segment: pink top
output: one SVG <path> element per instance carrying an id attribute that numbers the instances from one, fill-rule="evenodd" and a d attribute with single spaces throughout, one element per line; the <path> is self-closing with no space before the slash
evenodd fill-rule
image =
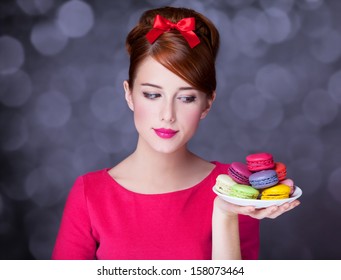
<path id="1" fill-rule="evenodd" d="M 215 162 L 216 166 L 208 176 L 198 184 L 185 190 L 161 194 L 142 194 L 129 191 L 117 183 L 108 173 L 108 169 L 92 172 L 78 178 L 71 190 L 66 203 L 61 224 L 52 256 L 52 259 L 115 259 L 121 260 L 156 259 L 192 259 L 211 259 L 212 238 L 212 231 L 211 227 L 212 217 L 213 201 L 216 195 L 211 191 L 218 174 L 227 173 L 228 165 Z M 239 217 L 242 259 L 257 259 L 259 248 L 259 221 L 250 217 L 240 215 Z"/>

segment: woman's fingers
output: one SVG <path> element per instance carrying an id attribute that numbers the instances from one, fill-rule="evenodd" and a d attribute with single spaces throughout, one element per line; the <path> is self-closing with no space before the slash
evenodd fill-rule
<path id="1" fill-rule="evenodd" d="M 255 207 L 251 206 L 239 206 L 225 201 L 217 197 L 215 202 L 217 207 L 222 211 L 229 213 L 233 213 L 238 214 L 247 215 L 257 219 L 261 219 L 268 218 L 272 219 L 276 218 L 284 213 L 289 211 L 298 206 L 301 203 L 297 200 L 296 200 L 290 203 L 284 203 L 283 205 L 277 206 L 271 206 L 266 208 L 256 209 Z"/>

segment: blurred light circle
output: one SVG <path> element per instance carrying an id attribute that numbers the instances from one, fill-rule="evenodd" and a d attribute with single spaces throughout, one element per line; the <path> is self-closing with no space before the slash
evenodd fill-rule
<path id="1" fill-rule="evenodd" d="M 330 78 L 328 82 L 328 92 L 330 96 L 333 100 L 339 104 L 341 104 L 341 69 L 330 76 Z"/>
<path id="2" fill-rule="evenodd" d="M 186 0 L 188 1 L 178 0 L 174 0 L 171 5 L 172 6 L 179 6 L 193 9 L 199 12 L 204 12 L 206 7 L 204 6 L 206 1 Z"/>
<path id="3" fill-rule="evenodd" d="M 256 28 L 255 21 L 261 12 L 258 9 L 254 8 L 245 8 L 247 9 L 242 9 L 238 11 L 236 15 L 233 19 L 232 22 L 232 26 L 234 33 L 238 39 L 241 44 L 248 44 L 257 42 L 260 38 Z"/>
<path id="4" fill-rule="evenodd" d="M 265 108 L 259 116 L 252 120 L 251 121 L 254 127 L 261 130 L 266 131 L 274 130 L 280 125 L 283 120 L 284 116 L 284 112 L 283 107 L 280 103 L 274 100 L 275 101 L 268 100 L 264 100 L 265 104 Z"/>
<path id="5" fill-rule="evenodd" d="M 324 5 L 318 9 L 313 9 L 305 11 L 300 11 L 300 15 L 302 23 L 302 29 L 303 33 L 307 34 L 308 36 L 316 38 L 326 33 L 331 29 L 333 16 L 332 15 L 330 9 L 326 6 Z"/>
<path id="6" fill-rule="evenodd" d="M 260 37 L 266 42 L 271 44 L 283 42 L 289 35 L 291 31 L 291 21 L 286 13 L 276 8 L 270 8 L 259 14 L 255 23 L 256 25 L 257 31 Z"/>
<path id="7" fill-rule="evenodd" d="M 116 93 L 114 87 L 107 86 L 102 88 L 98 90 L 91 96 L 90 105 L 91 111 L 98 120 L 105 123 L 111 123 L 117 121 L 126 110 L 126 104 L 123 100 L 122 96 Z"/>
<path id="8" fill-rule="evenodd" d="M 131 151 L 136 148 L 137 138 L 138 136 L 134 121 L 132 112 L 130 110 L 125 112 L 121 117 L 115 124 L 118 128 L 120 132 L 119 142 L 119 146 L 122 147 L 122 150 L 127 151 Z"/>
<path id="9" fill-rule="evenodd" d="M 336 117 L 338 113 L 338 105 L 330 97 L 330 96 L 326 90 L 318 89 L 312 91 L 306 95 L 302 105 L 304 114 L 307 119 L 315 125 L 320 126 L 326 125 L 333 121 Z"/>
<path id="10" fill-rule="evenodd" d="M 293 75 L 289 71 L 289 70 L 276 64 L 268 64 L 259 69 L 256 75 L 255 80 L 255 84 L 257 88 L 266 98 L 271 99 L 275 99 L 284 104 L 288 104 L 295 100 L 298 96 L 298 87 L 297 82 Z"/>
<path id="11" fill-rule="evenodd" d="M 39 206 L 44 207 L 49 207 L 54 205 L 60 202 L 64 195 L 65 185 L 65 179 L 62 173 L 55 167 L 51 167 L 46 166 L 42 167 L 39 167 L 32 170 L 30 172 L 26 178 L 24 186 L 27 196 Z"/>
<path id="12" fill-rule="evenodd" d="M 52 8 L 54 4 L 54 0 L 16 0 L 18 6 L 27 14 L 31 15 L 44 14 Z"/>
<path id="13" fill-rule="evenodd" d="M 319 164 L 324 154 L 324 144 L 318 136 L 312 133 L 306 134 L 301 133 L 298 137 L 291 136 L 293 137 L 288 137 L 287 142 L 287 148 L 286 148 L 288 156 L 293 160 L 299 160 L 303 159 L 308 162 L 311 168 L 315 167 Z M 308 158 L 311 161 L 307 161 Z"/>
<path id="14" fill-rule="evenodd" d="M 235 89 L 231 94 L 229 105 L 230 109 L 242 120 L 251 120 L 259 117 L 262 113 L 265 107 L 265 101 L 256 87 L 251 84 L 243 84 Z"/>
<path id="15" fill-rule="evenodd" d="M 121 96 L 120 98 L 125 100 L 124 95 L 123 83 L 126 79 L 127 80 L 128 67 L 123 67 L 120 63 L 120 67 L 116 68 L 118 69 L 113 69 L 113 73 L 117 73 L 116 76 L 114 84 L 114 91 L 116 95 L 120 95 Z M 126 109 L 127 110 L 131 111 L 130 110 L 126 102 L 124 100 L 124 102 Z"/>
<path id="16" fill-rule="evenodd" d="M 110 128 L 112 129 L 104 130 L 93 130 L 92 134 L 94 141 L 101 150 L 106 153 L 118 153 L 122 150 L 122 146 L 120 142 L 120 138 L 122 132 L 118 129 Z"/>
<path id="17" fill-rule="evenodd" d="M 293 161 L 289 163 L 288 171 L 289 177 L 293 179 L 296 185 L 300 187 L 303 191 L 303 194 L 314 194 L 322 185 L 322 170 L 320 165 L 312 164 L 311 158 L 302 158 Z"/>
<path id="18" fill-rule="evenodd" d="M 91 142 L 84 142 L 79 144 L 72 154 L 72 163 L 75 170 L 80 174 L 81 174 L 95 170 L 97 170 L 103 166 L 107 166 L 110 161 L 108 154 L 103 152 L 95 143 Z"/>
<path id="19" fill-rule="evenodd" d="M 262 40 L 257 31 L 257 27 L 256 27 L 255 23 L 261 11 L 257 9 L 247 7 L 249 8 L 241 9 L 233 19 L 232 25 L 233 29 L 233 34 L 235 34 L 241 52 L 250 57 L 255 58 L 263 56 L 267 52 L 268 48 L 268 44 Z"/>
<path id="20" fill-rule="evenodd" d="M 87 34 L 94 24 L 94 14 L 92 9 L 90 5 L 82 1 L 76 0 L 73 0 L 66 2 L 59 8 L 58 13 L 57 21 L 60 28 L 65 35 L 69 37 L 81 37 Z"/>
<path id="21" fill-rule="evenodd" d="M 23 64 L 25 60 L 25 56 L 24 49 L 21 43 L 16 39 L 10 36 L 5 35 L 0 37 L 0 74 L 11 74 L 17 71 Z"/>
<path id="22" fill-rule="evenodd" d="M 58 170 L 59 174 L 63 174 L 63 178 L 64 182 L 62 187 L 61 188 L 65 190 L 69 190 L 70 184 L 66 183 L 74 180 L 74 171 L 72 163 L 72 153 L 71 149 L 61 148 L 63 147 L 56 147 L 58 148 L 51 149 L 42 156 L 41 162 L 42 162 L 44 166 L 49 166 L 54 168 Z M 80 133 L 76 133 L 72 136 L 75 138 L 75 137 L 80 135 Z M 67 133 L 69 132 L 65 132 L 65 134 Z M 66 140 L 64 143 L 67 142 Z"/>
<path id="23" fill-rule="evenodd" d="M 291 23 L 291 31 L 288 37 L 289 42 L 292 38 L 294 40 L 298 37 L 296 37 L 301 30 L 301 24 L 302 26 L 301 19 L 302 21 L 301 16 L 299 12 L 295 10 L 291 11 L 289 15 L 288 15 L 290 19 Z"/>
<path id="24" fill-rule="evenodd" d="M 19 69 L 18 71 L 12 74 L 7 75 L 3 76 L 0 76 L 0 86 L 1 90 L 0 95 L 0 101 L 5 105 L 9 107 L 19 107 L 23 105 L 27 102 L 30 97 L 32 93 L 32 83 L 30 78 L 27 73 Z"/>
<path id="25" fill-rule="evenodd" d="M 312 10 L 320 8 L 323 3 L 324 5 L 324 1 L 326 0 L 299 0 L 301 1 L 297 1 L 297 6 L 298 4 L 300 8 L 308 10 Z"/>
<path id="26" fill-rule="evenodd" d="M 253 43 L 248 44 L 244 44 L 240 45 L 240 51 L 247 56 L 251 58 L 258 58 L 262 57 L 266 54 L 270 47 L 269 48 L 269 44 L 261 40 L 258 41 Z"/>
<path id="27" fill-rule="evenodd" d="M 288 135 L 293 134 L 293 135 L 298 134 L 303 132 L 312 133 L 318 133 L 319 129 L 318 127 L 307 120 L 303 114 L 291 114 L 285 118 L 281 126 L 281 130 L 283 133 Z"/>
<path id="28" fill-rule="evenodd" d="M 341 203 L 341 190 L 340 186 L 341 178 L 341 166 L 339 167 L 338 167 L 331 172 L 329 176 L 328 181 L 327 189 L 332 197 L 340 203 Z"/>
<path id="29" fill-rule="evenodd" d="M 29 130 L 27 122 L 25 118 L 18 113 L 7 112 L 5 111 L 0 113 L 0 131 L 2 131 L 0 141 L 1 145 L 1 149 L 7 151 L 15 151 L 21 148 L 28 140 L 29 134 Z"/>
<path id="30" fill-rule="evenodd" d="M 294 4 L 294 0 L 261 0 L 259 1 L 261 6 L 264 10 L 267 10 L 271 8 L 275 8 L 283 11 L 287 13 L 291 11 Z"/>
<path id="31" fill-rule="evenodd" d="M 28 198 L 28 197 L 22 185 L 13 183 L 5 184 L 0 183 L 1 190 L 3 191 L 6 196 L 13 200 L 20 201 L 27 200 Z"/>
<path id="32" fill-rule="evenodd" d="M 31 33 L 31 42 L 38 52 L 44 55 L 49 56 L 55 55 L 62 51 L 66 46 L 68 42 L 68 38 L 61 32 L 53 22 L 44 22 L 42 23 L 38 23 L 33 26 Z"/>
<path id="33" fill-rule="evenodd" d="M 232 136 L 233 140 L 237 146 L 241 147 L 244 150 L 248 150 L 252 149 L 257 150 L 264 150 L 264 147 L 266 147 L 270 134 L 265 132 L 256 130 L 249 127 L 239 128 L 237 127 L 232 129 Z"/>
<path id="34" fill-rule="evenodd" d="M 310 50 L 312 54 L 317 60 L 322 62 L 325 63 L 330 63 L 334 62 L 340 58 L 341 54 L 341 36 L 339 32 L 333 30 L 329 30 L 329 31 L 325 33 L 318 38 L 314 42 L 311 46 Z"/>
<path id="35" fill-rule="evenodd" d="M 32 233 L 29 234 L 28 241 L 28 246 L 31 253 L 37 261 L 38 260 L 50 260 L 51 258 L 51 253 L 53 249 L 55 244 L 55 239 L 51 237 L 54 236 L 56 231 L 53 226 L 44 224 L 45 225 L 37 225 L 37 229 Z M 55 223 L 59 224 L 59 220 L 55 220 Z"/>
<path id="36" fill-rule="evenodd" d="M 72 106 L 71 108 L 70 102 L 63 94 L 57 91 L 52 90 L 39 96 L 36 102 L 35 111 L 35 115 L 38 121 L 43 125 L 47 127 L 60 127 L 66 124 L 69 120 L 71 116 L 72 110 Z"/>
<path id="37" fill-rule="evenodd" d="M 50 88 L 64 93 L 69 99 L 72 102 L 80 100 L 85 93 L 86 89 L 86 83 L 85 78 L 82 72 L 78 68 L 69 66 L 63 68 L 59 71 L 53 74 L 52 78 L 50 82 Z"/>
<path id="38" fill-rule="evenodd" d="M 58 231 L 58 227 L 60 223 L 60 218 L 51 210 L 46 207 L 41 207 L 39 208 L 32 208 L 28 211 L 24 217 L 25 227 L 25 231 L 28 235 L 28 243 L 29 249 L 34 258 L 38 260 L 51 260 L 51 253 L 55 244 L 55 236 Z"/>
<path id="39" fill-rule="evenodd" d="M 121 62 L 109 63 L 100 63 L 98 58 L 92 64 L 82 69 L 83 71 L 87 87 L 87 91 L 94 92 L 105 86 L 114 86 L 116 81 L 116 73 L 118 74 L 120 70 L 124 67 Z M 123 90 L 123 85 L 121 82 L 119 85 L 121 88 L 121 93 Z M 127 79 L 127 75 L 126 77 L 125 79 Z"/>
<path id="40" fill-rule="evenodd" d="M 223 0 L 224 3 L 225 1 L 227 5 L 231 6 L 236 8 L 250 5 L 254 2 L 256 1 L 254 0 Z"/>
<path id="41" fill-rule="evenodd" d="M 210 9 L 205 11 L 206 16 L 208 16 L 216 26 L 219 26 L 221 43 L 221 47 L 225 50 L 217 54 L 222 57 L 216 61 L 219 63 L 221 61 L 232 61 L 238 57 L 239 53 L 239 48 L 237 40 L 235 35 L 232 29 L 232 23 L 227 13 L 214 9 Z"/>

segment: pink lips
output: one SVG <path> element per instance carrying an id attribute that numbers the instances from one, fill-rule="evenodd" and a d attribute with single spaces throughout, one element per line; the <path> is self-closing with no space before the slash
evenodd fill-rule
<path id="1" fill-rule="evenodd" d="M 177 131 L 171 129 L 161 128 L 157 128 L 159 129 L 154 129 L 154 130 L 159 137 L 162 138 L 167 139 L 171 138 L 176 135 Z"/>

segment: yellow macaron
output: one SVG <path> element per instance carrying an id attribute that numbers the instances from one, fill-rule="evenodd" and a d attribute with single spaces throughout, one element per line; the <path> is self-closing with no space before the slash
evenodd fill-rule
<path id="1" fill-rule="evenodd" d="M 262 190 L 261 195 L 261 200 L 271 200 L 284 199 L 289 198 L 290 192 L 290 187 L 286 185 L 282 184 L 279 184 L 272 187 L 267 188 Z"/>

